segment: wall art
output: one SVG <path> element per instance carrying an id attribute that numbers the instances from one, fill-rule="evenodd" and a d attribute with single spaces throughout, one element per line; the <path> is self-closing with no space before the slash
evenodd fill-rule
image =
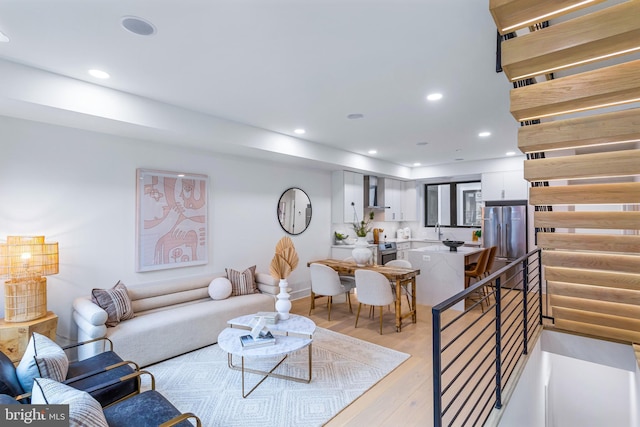
<path id="1" fill-rule="evenodd" d="M 206 264 L 208 260 L 208 214 L 208 177 L 204 175 L 141 169 L 137 169 L 137 237 L 136 241 L 137 271 L 141 272 Z"/>

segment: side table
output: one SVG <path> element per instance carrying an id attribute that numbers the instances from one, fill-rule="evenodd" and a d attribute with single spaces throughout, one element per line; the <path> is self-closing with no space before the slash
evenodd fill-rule
<path id="1" fill-rule="evenodd" d="M 0 349 L 12 362 L 16 363 L 20 361 L 25 351 L 33 332 L 46 336 L 55 342 L 58 318 L 57 315 L 48 310 L 46 316 L 26 322 L 6 322 L 4 319 L 0 319 Z"/>

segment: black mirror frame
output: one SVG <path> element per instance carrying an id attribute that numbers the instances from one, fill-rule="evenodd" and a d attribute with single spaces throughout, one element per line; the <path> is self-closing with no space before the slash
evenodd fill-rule
<path id="1" fill-rule="evenodd" d="M 281 195 L 278 201 L 276 209 L 277 218 L 280 225 L 283 230 L 288 234 L 293 235 L 297 235 L 301 234 L 308 228 L 311 221 L 312 215 L 312 206 L 311 201 L 309 195 L 305 191 L 298 187 L 290 187 L 285 190 Z M 304 226 L 300 231 L 296 232 L 295 227 L 295 220 L 293 226 L 293 230 L 289 230 L 285 227 L 284 220 L 284 215 L 286 215 L 286 206 L 283 206 L 283 198 L 290 190 L 297 190 L 301 192 L 306 198 L 308 202 L 307 206 L 302 209 L 295 208 L 298 213 L 301 214 L 304 212 L 305 217 Z M 308 217 L 307 214 L 307 209 L 308 211 Z"/>

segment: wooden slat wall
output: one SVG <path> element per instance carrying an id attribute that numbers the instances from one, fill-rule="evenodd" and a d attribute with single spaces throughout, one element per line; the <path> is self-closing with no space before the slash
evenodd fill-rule
<path id="1" fill-rule="evenodd" d="M 530 204 L 535 205 L 554 205 L 597 204 L 630 204 L 637 203 L 640 198 L 640 182 L 630 182 L 628 183 L 600 184 L 569 185 L 548 187 L 534 187 L 530 188 L 529 199 Z"/>
<path id="2" fill-rule="evenodd" d="M 518 136 L 519 149 L 525 153 L 557 151 L 553 154 L 525 161 L 525 178 L 531 182 L 548 181 L 549 185 L 530 188 L 530 205 L 551 206 L 552 211 L 535 211 L 534 218 L 535 227 L 552 228 L 557 232 L 538 232 L 536 244 L 543 249 L 542 262 L 555 327 L 583 334 L 640 344 L 640 142 L 640 61 L 622 55 L 614 66 L 593 60 L 600 67 L 579 73 L 570 62 L 590 60 L 592 56 L 617 55 L 621 47 L 640 46 L 638 12 L 627 13 L 640 7 L 639 0 L 597 11 L 583 10 L 583 17 L 569 19 L 555 27 L 552 20 L 549 27 L 502 42 L 509 74 L 535 73 L 551 66 L 566 66 L 562 77 L 547 81 L 545 76 L 536 76 L 536 84 L 511 90 L 511 112 L 517 121 L 542 119 L 542 123 L 521 127 Z M 490 9 L 499 28 L 542 15 L 558 16 L 564 12 L 553 12 L 553 3 L 560 9 L 579 2 L 562 1 L 490 0 Z M 603 112 L 602 108 L 626 104 L 617 111 Z M 578 110 L 584 111 L 583 116 L 574 119 L 567 115 Z M 622 40 L 616 34 L 625 34 Z"/>
<path id="3" fill-rule="evenodd" d="M 596 0 L 590 4 L 585 4 L 585 0 L 490 0 L 490 10 L 493 16 L 500 34 L 504 34 L 519 29 L 525 28 L 539 21 L 531 21 L 532 18 L 544 17 L 539 20 L 550 19 L 562 15 L 562 12 L 556 12 L 561 9 L 567 9 L 575 11 L 606 0 Z"/>
<path id="4" fill-rule="evenodd" d="M 511 105 L 510 110 L 513 116 L 519 121 L 525 121 L 539 118 L 552 117 L 559 115 L 640 101 L 640 60 L 636 60 L 565 77 L 518 88 L 511 91 L 510 96 Z M 543 33 L 545 29 L 537 31 L 533 34 Z"/>
<path id="5" fill-rule="evenodd" d="M 524 126 L 519 128 L 518 141 L 521 149 L 530 152 L 555 150 L 559 149 L 591 146 L 640 140 L 640 108 L 632 109 L 585 117 L 542 123 L 535 126 Z"/>
<path id="6" fill-rule="evenodd" d="M 640 49 L 634 40 L 640 33 L 640 3 L 633 1 L 608 8 L 546 28 L 542 34 L 532 33 L 517 37 L 504 45 L 502 52 L 502 68 L 509 79 L 513 81 L 552 72 L 562 65 L 569 63 L 582 63 L 591 62 L 595 58 L 606 55 L 614 57 L 630 50 Z"/>

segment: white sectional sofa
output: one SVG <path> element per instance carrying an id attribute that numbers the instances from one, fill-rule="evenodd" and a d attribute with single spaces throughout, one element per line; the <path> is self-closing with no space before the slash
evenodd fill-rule
<path id="1" fill-rule="evenodd" d="M 123 360 L 131 360 L 143 367 L 217 342 L 217 336 L 226 326 L 227 320 L 242 315 L 263 311 L 275 311 L 275 295 L 279 292 L 278 283 L 269 274 L 256 273 L 255 278 L 260 293 L 229 297 L 222 300 L 212 300 L 208 293 L 209 283 L 216 277 L 225 277 L 224 273 L 218 275 L 198 276 L 144 284 L 127 286 L 127 291 L 136 317 L 122 321 L 113 327 L 106 327 L 107 313 L 101 307 L 93 303 L 90 297 L 76 298 L 73 303 L 73 318 L 78 328 L 78 342 L 100 337 L 107 337 L 114 343 L 114 349 Z M 88 345 L 78 356 L 83 359 L 101 351 L 100 344 L 93 346 Z"/>

